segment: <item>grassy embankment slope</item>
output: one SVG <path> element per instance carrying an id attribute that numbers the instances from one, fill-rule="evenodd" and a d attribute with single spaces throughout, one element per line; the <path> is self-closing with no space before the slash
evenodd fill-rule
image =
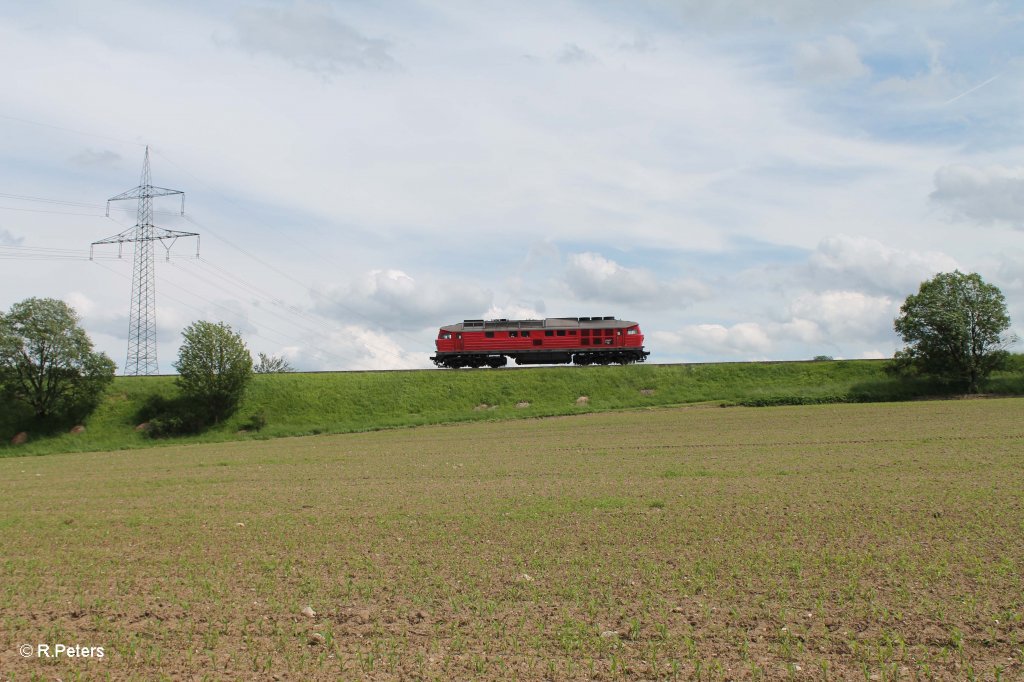
<path id="1" fill-rule="evenodd" d="M 19 446 L 8 445 L 17 428 L 9 410 L 0 411 L 0 457 L 144 447 L 168 443 L 206 442 L 362 431 L 453 422 L 547 416 L 714 401 L 723 403 L 770 404 L 888 400 L 906 399 L 929 390 L 892 380 L 884 374 L 882 363 L 875 360 L 783 363 L 724 363 L 700 365 L 647 365 L 599 367 L 557 367 L 507 370 L 340 373 L 257 375 L 236 416 L 198 436 L 155 440 L 136 430 L 142 406 L 151 395 L 172 396 L 176 391 L 173 377 L 118 377 L 95 413 L 85 421 L 86 431 L 80 434 L 63 433 L 49 437 L 31 433 L 29 442 Z M 992 380 L 986 390 L 1002 393 L 1024 393 L 1024 375 L 1017 369 Z M 261 430 L 244 432 L 255 414 L 267 422 Z M 586 404 L 576 404 L 579 397 L 588 396 Z"/>

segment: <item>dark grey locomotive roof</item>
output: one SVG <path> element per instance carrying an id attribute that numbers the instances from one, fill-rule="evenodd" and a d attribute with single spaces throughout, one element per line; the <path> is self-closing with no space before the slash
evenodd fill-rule
<path id="1" fill-rule="evenodd" d="M 510 330 L 526 329 L 531 330 L 536 329 L 623 328 L 637 325 L 637 322 L 616 319 L 613 315 L 603 317 L 587 317 L 553 318 L 526 320 L 511 320 L 507 319 L 485 320 L 466 320 L 461 323 L 443 326 L 441 329 L 446 332 Z"/>

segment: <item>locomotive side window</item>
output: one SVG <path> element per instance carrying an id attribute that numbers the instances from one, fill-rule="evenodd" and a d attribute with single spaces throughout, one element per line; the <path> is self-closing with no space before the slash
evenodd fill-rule
<path id="1" fill-rule="evenodd" d="M 522 331 L 521 334 L 522 337 L 530 337 L 530 331 Z"/>
<path id="2" fill-rule="evenodd" d="M 517 338 L 518 334 L 516 331 L 509 331 L 508 334 L 509 338 Z"/>
<path id="3" fill-rule="evenodd" d="M 494 332 L 485 332 L 485 338 L 494 338 Z"/>
<path id="4" fill-rule="evenodd" d="M 557 336 L 565 336 L 566 334 L 565 330 L 557 330 Z"/>
<path id="5" fill-rule="evenodd" d="M 544 335 L 549 337 L 554 335 L 554 332 L 550 330 L 546 330 Z"/>

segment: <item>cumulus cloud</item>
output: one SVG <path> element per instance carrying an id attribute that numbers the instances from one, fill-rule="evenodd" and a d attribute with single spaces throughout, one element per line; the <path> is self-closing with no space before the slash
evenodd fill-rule
<path id="1" fill-rule="evenodd" d="M 655 331 L 649 335 L 662 350 L 675 350 L 676 352 L 705 355 L 713 357 L 732 356 L 740 356 L 744 359 L 761 358 L 773 348 L 773 342 L 765 328 L 757 322 L 745 322 L 727 326 L 716 324 L 689 325 L 677 331 Z"/>
<path id="2" fill-rule="evenodd" d="M 891 335 L 892 323 L 900 304 L 886 296 L 872 296 L 858 291 L 826 291 L 821 293 L 810 293 L 800 296 L 793 301 L 791 309 L 794 319 L 790 324 L 797 321 L 812 323 L 820 329 L 822 339 L 835 343 L 857 339 L 876 339 Z M 808 338 L 802 340 L 819 340 Z"/>
<path id="3" fill-rule="evenodd" d="M 817 82 L 831 82 L 844 81 L 865 76 L 870 72 L 861 60 L 856 44 L 845 36 L 831 36 L 819 43 L 804 43 L 797 48 L 795 58 L 796 73 L 802 78 Z"/>
<path id="4" fill-rule="evenodd" d="M 6 229 L 0 229 L 0 245 L 7 246 L 21 246 L 25 238 L 14 235 Z"/>
<path id="5" fill-rule="evenodd" d="M 500 306 L 496 305 L 492 305 L 484 315 L 484 319 L 544 319 L 546 316 L 544 302 L 539 302 L 533 306 L 516 304 L 509 304 Z"/>
<path id="6" fill-rule="evenodd" d="M 954 217 L 987 225 L 998 223 L 1009 224 L 1017 229 L 1024 229 L 1024 167 L 1009 167 L 1000 165 L 978 166 L 966 164 L 954 164 L 939 169 L 934 177 L 935 189 L 930 196 L 932 200 L 950 210 Z"/>
<path id="7" fill-rule="evenodd" d="M 708 288 L 700 282 L 691 278 L 663 282 L 658 280 L 652 272 L 643 268 L 627 268 L 594 252 L 574 253 L 568 257 L 565 272 L 566 280 L 572 292 L 581 299 L 635 305 L 644 307 L 667 306 L 678 307 L 709 296 Z"/>
<path id="8" fill-rule="evenodd" d="M 314 2 L 297 2 L 277 7 L 250 7 L 240 12 L 235 19 L 236 45 L 253 53 L 267 53 L 286 60 L 300 68 L 323 74 L 340 72 L 351 68 L 368 69 L 386 69 L 395 67 L 397 63 L 389 52 L 389 44 L 385 40 L 368 38 L 336 17 L 334 9 L 326 3 Z"/>
<path id="9" fill-rule="evenodd" d="M 336 319 L 358 319 L 361 325 L 368 321 L 388 329 L 403 330 L 416 330 L 476 317 L 484 313 L 492 305 L 492 293 L 475 285 L 445 280 L 418 280 L 398 269 L 378 269 L 367 272 L 345 285 L 334 287 L 315 294 L 317 312 Z"/>
<path id="10" fill-rule="evenodd" d="M 810 358 L 814 348 L 824 345 L 832 349 L 848 348 L 857 354 L 865 347 L 875 346 L 892 338 L 892 321 L 898 309 L 898 303 L 887 296 L 874 296 L 855 291 L 806 292 L 791 302 L 786 321 L 749 321 L 736 323 L 694 324 L 670 331 L 653 331 L 649 333 L 651 348 L 668 355 L 711 360 L 731 359 L 744 360 L 757 360 L 804 353 Z"/>
<path id="11" fill-rule="evenodd" d="M 809 258 L 810 268 L 815 279 L 829 288 L 846 287 L 899 296 L 905 296 L 917 290 L 920 282 L 933 276 L 937 273 L 953 271 L 959 267 L 955 259 L 941 252 L 902 250 L 893 248 L 873 239 L 839 234 L 823 239 Z"/>
<path id="12" fill-rule="evenodd" d="M 342 367 L 352 370 L 413 369 L 432 367 L 429 358 L 430 352 L 408 352 L 387 334 L 372 330 L 360 325 L 347 325 L 337 330 L 312 338 L 307 344 L 287 348 L 282 352 L 297 369 L 310 370 L 335 370 Z"/>

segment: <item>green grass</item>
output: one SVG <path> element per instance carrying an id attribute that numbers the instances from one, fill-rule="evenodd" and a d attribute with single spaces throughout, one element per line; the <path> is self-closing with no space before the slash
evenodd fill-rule
<path id="1" fill-rule="evenodd" d="M 882 361 L 861 361 L 729 363 L 698 365 L 638 365 L 622 367 L 557 367 L 516 370 L 411 371 L 257 375 L 235 417 L 197 436 L 156 441 L 135 430 L 141 405 L 153 394 L 172 395 L 176 392 L 173 377 L 118 377 L 98 410 L 86 422 L 86 433 L 73 435 L 64 430 L 50 437 L 32 431 L 27 445 L 9 446 L 10 439 L 18 430 L 12 410 L 0 412 L 0 457 L 147 447 L 166 443 L 211 442 L 374 430 L 454 422 L 538 417 L 713 401 L 726 404 L 766 405 L 901 400 L 937 392 L 934 386 L 891 379 L 884 374 Z M 1024 393 L 1024 375 L 1015 371 L 992 378 L 991 389 L 1004 394 Z M 258 414 L 267 422 L 261 430 L 240 433 Z M 589 398 L 585 405 L 576 404 L 581 395 Z"/>

